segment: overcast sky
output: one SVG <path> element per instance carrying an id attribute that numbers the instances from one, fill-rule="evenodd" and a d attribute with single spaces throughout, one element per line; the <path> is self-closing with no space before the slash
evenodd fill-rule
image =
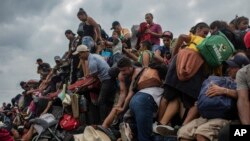
<path id="1" fill-rule="evenodd" d="M 2 0 L 0 7 L 0 80 L 0 103 L 4 101 L 9 102 L 11 98 L 22 91 L 19 86 L 19 82 L 23 80 L 38 79 L 39 76 L 36 72 L 36 59 L 40 58 L 54 66 L 53 57 L 57 55 L 61 56 L 67 49 L 68 42 L 65 37 L 64 32 L 67 29 L 72 29 L 75 33 L 80 22 L 76 15 L 77 11 L 81 7 L 104 28 L 107 33 L 110 33 L 110 28 L 113 21 L 118 19 L 123 27 L 131 28 L 132 25 L 141 23 L 144 19 L 144 15 L 149 12 L 153 13 L 155 22 L 160 24 L 163 30 L 169 30 L 173 32 L 175 37 L 182 33 L 188 33 L 189 29 L 198 22 L 203 21 L 209 24 L 215 20 L 223 20 L 228 22 L 232 20 L 236 15 L 249 17 L 250 11 L 249 0 L 179 0 L 175 1 L 171 0 Z"/>

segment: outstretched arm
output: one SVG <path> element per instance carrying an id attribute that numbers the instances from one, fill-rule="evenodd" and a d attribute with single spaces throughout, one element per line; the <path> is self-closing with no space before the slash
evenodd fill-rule
<path id="1" fill-rule="evenodd" d="M 120 89 L 120 93 L 119 98 L 117 104 L 118 107 L 122 107 L 122 105 L 123 105 L 127 95 L 127 91 L 125 83 L 125 80 L 124 75 L 123 77 L 120 73 L 118 76 L 118 77 Z"/>
<path id="2" fill-rule="evenodd" d="M 177 40 L 176 44 L 174 48 L 173 55 L 174 56 L 177 54 L 180 48 L 183 44 L 185 41 L 187 43 L 191 41 L 191 36 L 183 34 L 179 36 Z"/>

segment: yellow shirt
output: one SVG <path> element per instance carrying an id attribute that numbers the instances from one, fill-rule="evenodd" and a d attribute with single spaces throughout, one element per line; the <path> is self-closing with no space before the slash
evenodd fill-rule
<path id="1" fill-rule="evenodd" d="M 190 34 L 191 38 L 190 43 L 189 41 L 189 46 L 187 48 L 191 49 L 197 52 L 198 52 L 198 50 L 196 46 L 200 44 L 204 39 L 205 38 L 196 35 Z"/>

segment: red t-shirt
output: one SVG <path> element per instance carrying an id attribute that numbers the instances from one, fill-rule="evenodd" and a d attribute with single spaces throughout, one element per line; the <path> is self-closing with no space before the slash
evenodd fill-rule
<path id="1" fill-rule="evenodd" d="M 152 23 L 154 24 L 152 24 L 148 27 L 152 32 L 157 33 L 162 33 L 162 29 L 160 25 L 158 24 Z M 151 37 L 150 42 L 154 45 L 160 45 L 160 37 L 156 37 L 151 35 Z"/>

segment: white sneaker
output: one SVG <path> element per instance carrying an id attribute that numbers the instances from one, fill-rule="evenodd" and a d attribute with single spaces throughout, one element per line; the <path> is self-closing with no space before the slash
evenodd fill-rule
<path id="1" fill-rule="evenodd" d="M 132 132 L 130 128 L 128 123 L 122 122 L 124 123 L 121 123 L 119 128 L 121 129 L 119 130 L 121 134 L 121 137 L 122 141 L 131 141 L 133 138 Z"/>
<path id="2" fill-rule="evenodd" d="M 157 128 L 157 124 L 159 123 L 155 122 L 154 122 L 152 126 L 153 132 L 159 134 L 156 129 Z"/>
<path id="3" fill-rule="evenodd" d="M 171 136 L 176 135 L 176 133 L 173 127 L 166 125 L 157 125 L 156 130 L 157 133 L 163 136 Z"/>
<path id="4" fill-rule="evenodd" d="M 127 138 L 127 141 L 132 141 L 133 137 L 132 131 L 128 123 L 123 124 L 125 125 L 125 134 Z"/>

